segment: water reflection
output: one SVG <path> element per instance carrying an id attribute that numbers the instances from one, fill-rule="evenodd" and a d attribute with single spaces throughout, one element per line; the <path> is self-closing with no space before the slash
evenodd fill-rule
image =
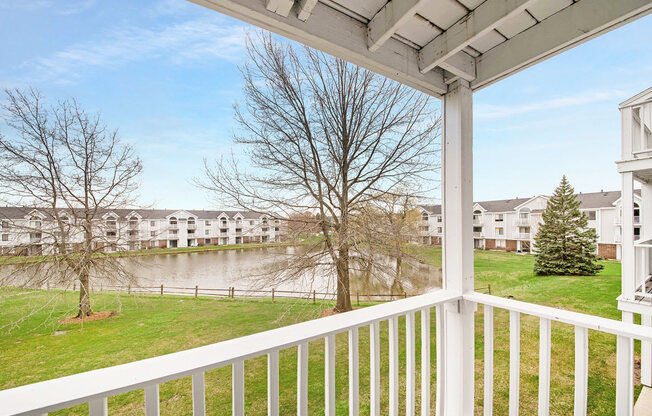
<path id="1" fill-rule="evenodd" d="M 264 247 L 167 255 L 151 255 L 140 258 L 137 264 L 129 266 L 141 285 L 146 286 L 167 286 L 211 288 L 227 288 L 232 286 L 238 289 L 252 289 L 269 290 L 273 287 L 277 290 L 331 292 L 335 291 L 335 277 L 329 273 L 330 267 L 315 265 L 310 271 L 288 279 L 281 277 L 270 277 L 269 271 L 282 269 L 293 259 L 300 254 L 295 247 Z M 403 274 L 404 290 L 410 294 L 423 293 L 431 289 L 441 287 L 441 268 L 413 261 L 406 261 L 403 266 Z M 391 291 L 395 294 L 402 294 L 402 290 L 395 283 L 393 277 L 381 272 L 374 273 L 372 277 L 360 271 L 355 271 L 351 278 L 351 293 L 387 294 Z"/>

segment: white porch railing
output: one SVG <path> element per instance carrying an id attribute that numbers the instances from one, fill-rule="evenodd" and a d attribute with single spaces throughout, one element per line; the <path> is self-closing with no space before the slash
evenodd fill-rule
<path id="1" fill-rule="evenodd" d="M 267 354 L 268 364 L 268 415 L 279 415 L 279 351 L 298 346 L 297 387 L 297 414 L 307 415 L 308 391 L 308 342 L 324 338 L 325 342 L 325 415 L 335 415 L 335 334 L 348 332 L 349 415 L 357 415 L 359 407 L 359 329 L 368 325 L 370 333 L 370 410 L 372 415 L 380 415 L 380 322 L 387 320 L 389 324 L 389 409 L 382 410 L 382 414 L 399 415 L 399 317 L 405 316 L 405 361 L 406 375 L 405 414 L 415 415 L 415 312 L 421 312 L 421 339 L 431 339 L 430 308 L 436 307 L 437 414 L 443 415 L 441 388 L 447 383 L 438 381 L 445 379 L 442 323 L 445 304 L 462 300 L 484 305 L 484 415 L 493 414 L 494 307 L 510 311 L 510 342 L 509 415 L 517 415 L 519 411 L 520 333 L 520 314 L 529 314 L 540 318 L 539 375 L 538 407 L 540 415 L 547 415 L 550 401 L 550 372 L 551 322 L 556 321 L 575 326 L 575 374 L 574 403 L 575 415 L 586 415 L 588 372 L 588 329 L 617 335 L 617 370 L 616 415 L 629 415 L 633 405 L 633 340 L 652 342 L 652 328 L 478 293 L 457 296 L 448 291 L 442 290 L 436 292 L 312 321 L 297 324 L 180 352 L 0 391 L 0 415 L 38 415 L 88 402 L 91 416 L 108 414 L 107 397 L 139 389 L 145 390 L 145 409 L 147 415 L 159 415 L 158 384 L 188 376 L 192 377 L 193 415 L 205 415 L 204 373 L 209 370 L 230 365 L 232 369 L 232 414 L 244 415 L 244 361 Z M 423 366 L 421 372 L 421 415 L 430 415 L 430 366 Z M 430 363 L 430 342 L 421 342 L 421 362 Z"/>

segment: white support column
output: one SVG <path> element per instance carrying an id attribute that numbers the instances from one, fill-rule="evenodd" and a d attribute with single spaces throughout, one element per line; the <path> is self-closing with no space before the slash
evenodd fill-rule
<path id="1" fill-rule="evenodd" d="M 641 227 L 641 240 L 647 240 L 652 238 L 652 184 L 644 182 L 641 186 L 641 201 L 640 205 Z M 651 342 L 641 341 L 641 383 L 652 388 L 652 346 Z M 646 253 L 641 260 L 641 272 L 640 279 L 652 273 L 650 261 L 649 249 L 639 250 L 641 254 Z M 652 326 L 652 315 L 647 315 L 641 314 L 641 324 L 645 326 Z"/>
<path id="2" fill-rule="evenodd" d="M 634 207 L 634 191 L 633 187 L 634 183 L 632 172 L 624 172 L 622 175 L 622 198 L 621 196 L 622 209 L 622 294 L 625 299 L 629 300 L 633 300 L 633 294 L 635 290 L 635 272 L 634 239 L 633 223 L 634 223 L 633 215 Z"/>
<path id="3" fill-rule="evenodd" d="M 443 288 L 461 294 L 474 291 L 472 221 L 473 192 L 472 145 L 472 94 L 468 82 L 460 79 L 451 84 L 443 101 L 444 124 L 443 147 L 443 165 L 442 174 L 443 192 L 442 199 L 444 223 L 443 260 Z M 461 300 L 452 304 L 447 304 L 444 310 L 444 356 L 445 362 L 443 380 L 437 381 L 446 385 L 443 400 L 444 415 L 472 415 L 474 411 L 474 319 L 475 305 Z"/>

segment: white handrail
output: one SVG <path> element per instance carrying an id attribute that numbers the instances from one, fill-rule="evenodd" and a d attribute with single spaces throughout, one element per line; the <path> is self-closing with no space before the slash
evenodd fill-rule
<path id="1" fill-rule="evenodd" d="M 356 310 L 346 313 L 292 325 L 196 348 L 115 366 L 91 371 L 0 391 L 0 415 L 14 415 L 41 414 L 138 389 L 221 367 L 322 338 L 330 334 L 340 333 L 348 330 L 456 300 L 462 298 L 445 290 L 438 290 L 433 292 L 397 301 Z"/>
<path id="2" fill-rule="evenodd" d="M 648 341 L 652 342 L 652 327 L 648 327 L 625 322 L 591 315 L 559 309 L 485 294 L 474 292 L 463 296 L 465 300 L 492 306 L 498 308 L 522 313 L 585 328 L 634 339 Z"/>

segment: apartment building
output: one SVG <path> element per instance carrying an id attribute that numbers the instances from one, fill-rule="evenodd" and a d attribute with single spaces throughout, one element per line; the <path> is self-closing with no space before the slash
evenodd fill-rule
<path id="1" fill-rule="evenodd" d="M 473 208 L 473 233 L 475 249 L 498 250 L 527 253 L 534 249 L 534 239 L 542 220 L 542 214 L 550 197 L 543 195 L 539 195 L 529 198 L 521 198 L 475 202 Z M 610 259 L 620 259 L 622 254 L 622 204 L 620 191 L 581 193 L 576 195 L 580 203 L 580 208 L 588 217 L 588 227 L 596 229 L 598 236 L 596 255 Z M 440 205 L 420 205 L 422 217 L 420 228 L 422 244 L 441 244 L 443 233 L 443 223 Z M 634 216 L 634 238 L 639 239 L 642 219 L 639 213 L 640 192 L 635 191 Z"/>
<path id="2" fill-rule="evenodd" d="M 171 210 L 151 209 L 117 209 L 104 211 L 95 216 L 94 226 L 95 247 L 108 251 L 159 248 L 194 247 L 196 246 L 280 242 L 285 232 L 286 225 L 280 219 L 258 213 L 241 211 Z M 3 254 L 38 254 L 52 251 L 56 241 L 62 241 L 61 222 L 64 226 L 66 244 L 80 244 L 83 240 L 83 233 L 79 214 L 65 209 L 57 210 L 56 215 L 61 221 L 56 220 L 53 210 L 24 207 L 0 207 L 0 249 Z"/>

